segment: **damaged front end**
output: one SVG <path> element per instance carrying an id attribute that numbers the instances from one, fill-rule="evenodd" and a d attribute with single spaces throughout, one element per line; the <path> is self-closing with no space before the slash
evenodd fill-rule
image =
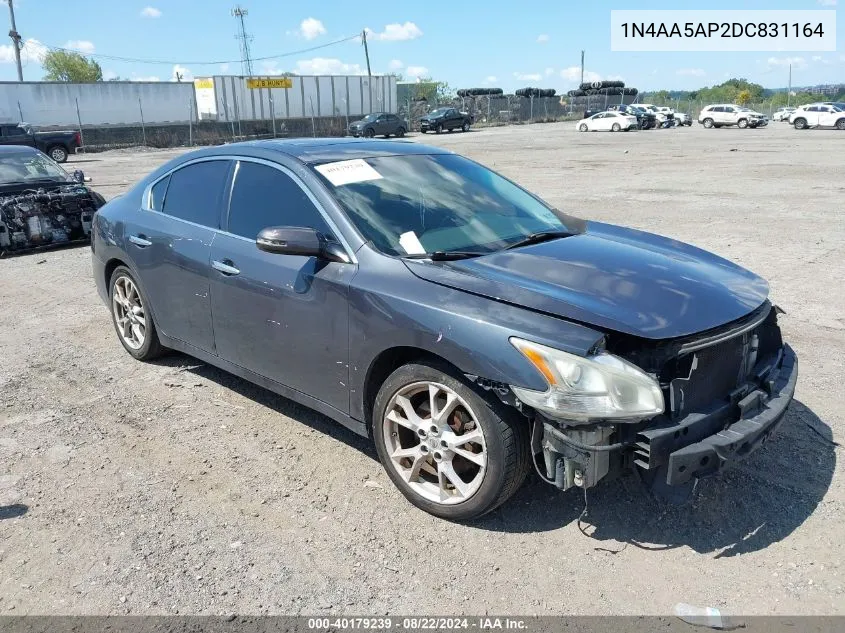
<path id="1" fill-rule="evenodd" d="M 106 202 L 102 196 L 84 186 L 72 184 L 49 189 L 41 188 L 0 195 L 0 255 L 6 252 L 21 251 L 52 245 L 56 245 L 89 239 L 94 212 Z"/>
<path id="2" fill-rule="evenodd" d="M 540 460 L 544 478 L 563 490 L 573 487 L 590 488 L 600 480 L 634 470 L 658 487 L 691 485 L 696 479 L 717 473 L 729 464 L 744 458 L 765 442 L 780 423 L 793 396 L 797 377 L 797 360 L 792 349 L 783 343 L 777 320 L 778 309 L 767 302 L 752 313 L 731 324 L 687 338 L 659 341 L 612 333 L 589 355 L 593 362 L 574 361 L 568 355 L 531 345 L 517 348 L 544 374 L 551 387 L 543 394 L 511 387 L 522 409 L 533 418 L 532 451 Z"/>

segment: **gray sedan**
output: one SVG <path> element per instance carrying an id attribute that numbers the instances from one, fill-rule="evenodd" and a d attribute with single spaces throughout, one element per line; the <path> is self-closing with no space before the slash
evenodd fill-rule
<path id="1" fill-rule="evenodd" d="M 669 238 L 567 215 L 485 166 L 447 151 L 415 143 L 337 139 L 246 142 L 198 150 L 174 158 L 96 212 L 92 234 L 93 278 L 111 314 L 118 341 L 134 359 L 149 360 L 169 349 L 184 352 L 312 408 L 372 440 L 390 479 L 413 504 L 437 516 L 462 521 L 490 512 L 514 494 L 531 468 L 558 489 L 591 488 L 601 480 L 634 470 L 647 482 L 690 489 L 696 480 L 749 455 L 774 432 L 792 398 L 797 377 L 796 355 L 783 340 L 766 282 L 752 272 L 712 254 Z M 314 455 L 316 472 L 337 466 L 328 455 Z"/>

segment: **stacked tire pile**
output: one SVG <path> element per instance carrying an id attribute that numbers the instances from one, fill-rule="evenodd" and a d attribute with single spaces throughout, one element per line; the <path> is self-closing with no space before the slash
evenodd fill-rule
<path id="1" fill-rule="evenodd" d="M 550 97 L 554 97 L 556 93 L 556 89 L 545 89 L 530 87 L 525 88 L 514 91 L 516 96 L 529 98 Z"/>
<path id="2" fill-rule="evenodd" d="M 636 96 L 639 91 L 635 88 L 626 87 L 624 82 L 620 81 L 597 81 L 595 82 L 587 82 L 580 84 L 579 89 L 569 91 L 567 96 L 575 98 L 577 97 L 604 96 Z"/>

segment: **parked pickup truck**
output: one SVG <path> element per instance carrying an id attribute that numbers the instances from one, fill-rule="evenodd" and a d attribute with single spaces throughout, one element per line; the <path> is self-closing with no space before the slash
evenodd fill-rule
<path id="1" fill-rule="evenodd" d="M 46 131 L 42 132 L 27 123 L 17 124 L 0 124 L 0 145 L 24 145 L 33 147 L 43 152 L 59 163 L 65 163 L 70 153 L 75 153 L 77 148 L 81 146 L 81 134 L 77 131 Z"/>

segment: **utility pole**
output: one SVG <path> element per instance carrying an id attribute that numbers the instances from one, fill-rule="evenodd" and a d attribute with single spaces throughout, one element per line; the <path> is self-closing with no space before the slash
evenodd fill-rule
<path id="1" fill-rule="evenodd" d="M 20 52 L 21 46 L 21 35 L 17 32 L 13 4 L 13 0 L 6 0 L 9 7 L 11 25 L 11 29 L 9 32 L 9 36 L 12 41 L 12 46 L 14 50 L 18 76 L 18 81 L 23 82 L 23 77 Z"/>
<path id="2" fill-rule="evenodd" d="M 584 72 L 585 66 L 584 64 L 585 52 L 583 49 L 581 52 L 581 77 L 580 82 L 583 83 L 584 81 Z"/>
<path id="3" fill-rule="evenodd" d="M 789 67 L 789 79 L 788 88 L 787 107 L 789 107 L 791 99 L 791 95 L 792 89 L 791 91 L 792 83 L 792 65 L 790 62 Z"/>
<path id="4" fill-rule="evenodd" d="M 237 4 L 231 11 L 232 16 L 236 17 L 239 22 L 236 37 L 240 42 L 240 48 L 242 60 L 242 71 L 245 76 L 253 76 L 252 62 L 250 54 L 249 43 L 253 38 L 246 33 L 244 18 L 248 14 L 248 10 Z"/>
<path id="5" fill-rule="evenodd" d="M 367 37 L 366 29 L 362 31 L 362 42 L 364 47 L 367 66 L 368 74 L 368 80 L 370 109 L 372 110 L 372 103 L 373 99 L 372 90 L 372 79 L 370 61 L 368 52 Z"/>

